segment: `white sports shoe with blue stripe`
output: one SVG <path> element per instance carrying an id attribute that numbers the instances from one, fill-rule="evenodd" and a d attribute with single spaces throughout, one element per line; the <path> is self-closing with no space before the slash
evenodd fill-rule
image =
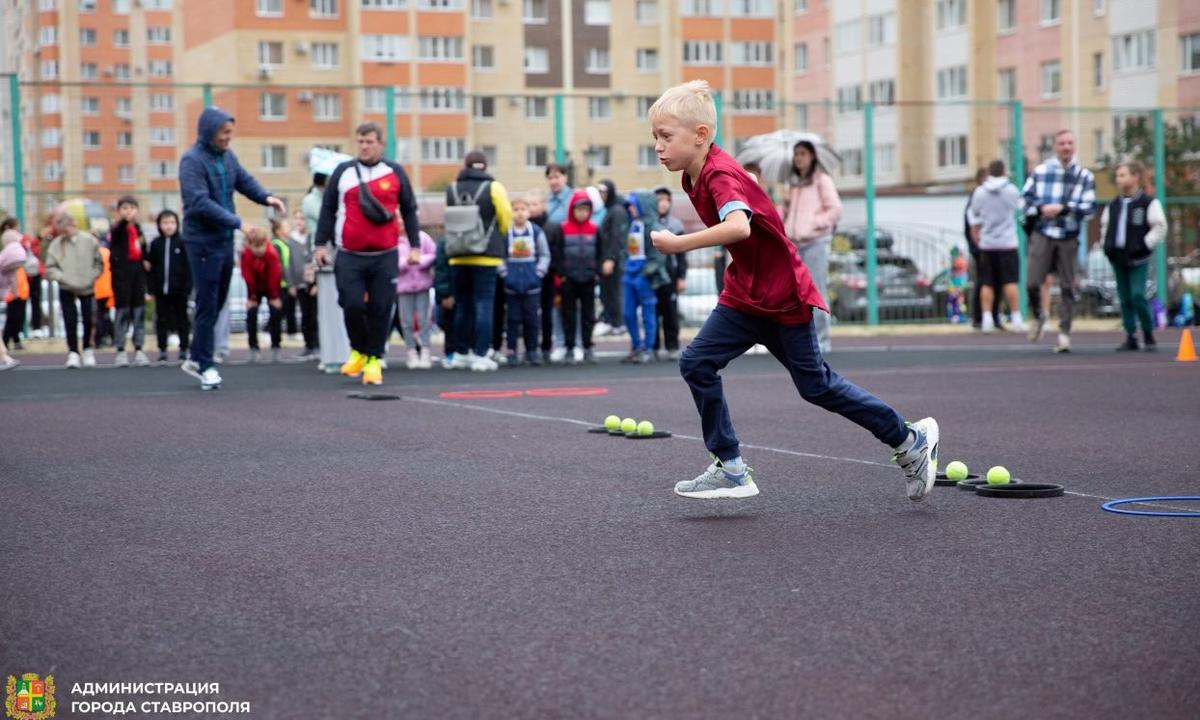
<path id="1" fill-rule="evenodd" d="M 907 450 L 895 452 L 892 459 L 904 472 L 907 479 L 906 484 L 907 495 L 910 500 L 920 503 L 935 485 L 938 463 L 939 425 L 934 418 L 925 418 L 909 425 L 915 436 L 913 443 Z"/>
<path id="2" fill-rule="evenodd" d="M 727 466 L 715 458 L 704 472 L 692 480 L 682 481 L 676 484 L 675 493 L 682 497 L 698 499 L 747 498 L 757 495 L 758 489 L 751 475 L 751 469 L 743 462 Z"/>

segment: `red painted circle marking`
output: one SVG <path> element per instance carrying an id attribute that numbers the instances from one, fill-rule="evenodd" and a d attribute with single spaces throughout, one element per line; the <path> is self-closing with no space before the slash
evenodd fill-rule
<path id="1" fill-rule="evenodd" d="M 470 391 L 465 391 L 443 392 L 438 396 L 443 399 L 505 399 L 521 397 L 523 392 L 519 390 L 472 390 Z"/>
<path id="2" fill-rule="evenodd" d="M 562 388 L 537 388 L 528 390 L 524 393 L 530 397 L 545 397 L 549 398 L 568 397 L 580 397 L 606 395 L 608 392 L 607 388 L 589 387 L 564 387 Z"/>

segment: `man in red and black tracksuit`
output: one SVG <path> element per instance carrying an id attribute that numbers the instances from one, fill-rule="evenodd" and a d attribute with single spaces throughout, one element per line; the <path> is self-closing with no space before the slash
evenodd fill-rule
<path id="1" fill-rule="evenodd" d="M 397 252 L 400 231 L 396 218 L 402 218 L 407 237 L 420 237 L 415 194 L 406 173 L 400 165 L 384 158 L 384 133 L 376 123 L 367 122 L 357 127 L 357 157 L 338 166 L 329 177 L 324 194 L 315 239 L 314 261 L 320 265 L 330 262 L 329 244 L 335 243 L 338 250 L 334 267 L 339 300 L 352 352 L 342 369 L 343 375 L 362 376 L 364 384 L 381 384 L 383 375 L 379 360 L 383 355 L 392 315 L 399 262 Z"/>

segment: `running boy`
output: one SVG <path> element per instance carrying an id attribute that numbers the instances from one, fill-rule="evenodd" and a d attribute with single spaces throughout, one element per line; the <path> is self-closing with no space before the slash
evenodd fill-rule
<path id="1" fill-rule="evenodd" d="M 725 246 L 732 257 L 718 305 L 680 359 L 680 370 L 691 391 L 700 415 L 706 447 L 716 459 L 697 478 L 676 484 L 675 493 L 690 498 L 745 498 L 759 493 L 748 467 L 741 456 L 719 373 L 729 362 L 760 342 L 787 368 L 802 397 L 863 427 L 893 450 L 893 460 L 905 471 L 908 499 L 920 502 L 934 485 L 937 468 L 939 434 L 937 421 L 930 417 L 908 425 L 892 407 L 837 375 L 822 359 L 813 330 L 812 309 L 826 306 L 786 235 L 779 215 L 764 190 L 726 153 L 712 143 L 717 115 L 707 82 L 692 81 L 667 90 L 648 112 L 657 154 L 669 171 L 683 171 L 682 184 L 707 229 L 680 236 L 664 229 L 652 232 L 652 242 L 662 252 L 672 254 L 716 246 Z"/>

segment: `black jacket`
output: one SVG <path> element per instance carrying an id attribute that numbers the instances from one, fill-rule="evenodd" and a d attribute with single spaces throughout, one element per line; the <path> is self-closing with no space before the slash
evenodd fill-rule
<path id="1" fill-rule="evenodd" d="M 156 296 L 173 295 L 189 295 L 192 287 L 191 274 L 187 252 L 181 235 L 177 234 L 169 238 L 160 235 L 151 244 L 148 252 L 147 259 L 151 266 L 149 274 L 149 291 Z M 167 284 L 164 289 L 164 278 Z"/>
<path id="2" fill-rule="evenodd" d="M 145 292 L 145 273 L 141 260 L 130 261 L 129 246 L 129 223 L 123 219 L 114 224 L 109 232 L 110 248 L 110 265 L 114 298 L 126 298 L 133 292 Z M 146 239 L 137 226 L 139 243 L 143 260 L 147 254 Z M 124 306 L 118 303 L 118 307 Z"/>

